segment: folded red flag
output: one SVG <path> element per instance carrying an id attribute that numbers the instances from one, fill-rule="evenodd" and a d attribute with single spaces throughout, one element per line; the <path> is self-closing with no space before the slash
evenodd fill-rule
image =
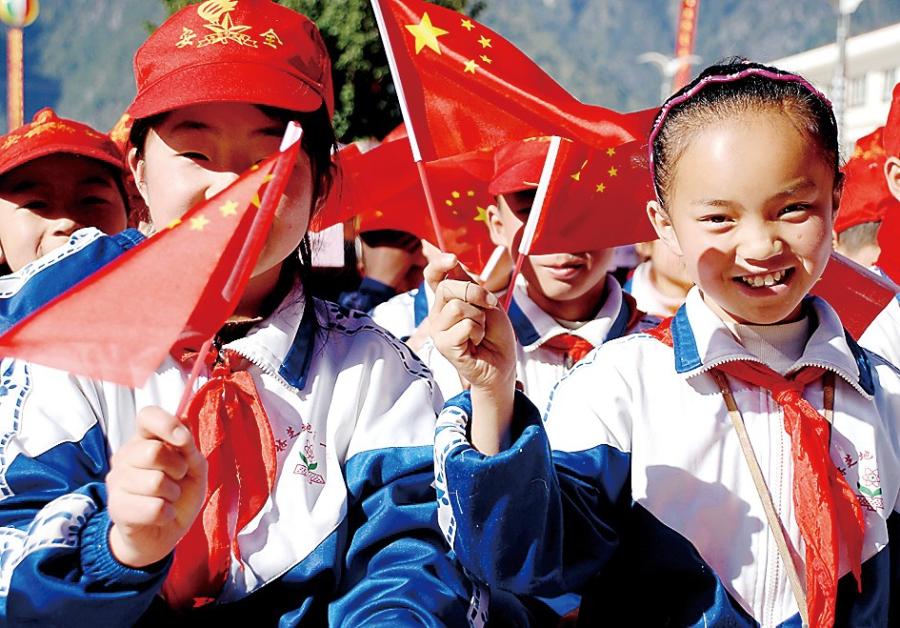
<path id="1" fill-rule="evenodd" d="M 264 243 L 277 205 L 295 164 L 298 143 L 247 172 L 221 193 L 192 209 L 146 241 L 128 251 L 11 328 L 0 337 L 0 355 L 19 358 L 95 379 L 109 381 L 132 387 L 140 386 L 176 345 L 197 347 L 213 335 L 234 311 Z"/>
<path id="2" fill-rule="evenodd" d="M 896 284 L 839 254 L 833 253 L 822 277 L 813 288 L 812 293 L 826 300 L 837 312 L 844 326 L 854 338 L 859 338 L 872 322 L 900 291 Z"/>
<path id="3" fill-rule="evenodd" d="M 525 227 L 519 250 L 523 255 L 589 251 L 656 239 L 656 235 L 646 215 L 646 203 L 654 198 L 651 178 L 646 163 L 646 145 L 643 140 L 614 145 L 599 150 L 581 143 L 555 137 L 548 142 L 548 157 L 528 222 Z"/>
<path id="4" fill-rule="evenodd" d="M 557 83 L 526 55 L 498 34 L 460 13 L 419 0 L 372 0 L 416 159 L 428 161 L 480 149 L 493 147 L 508 141 L 535 136 L 555 134 L 577 138 L 589 145 L 600 146 L 623 143 L 642 136 L 640 120 L 600 107 L 581 103 Z"/>
<path id="5" fill-rule="evenodd" d="M 345 149 L 340 152 L 340 183 L 336 186 L 325 207 L 316 218 L 314 229 L 320 230 L 358 215 L 360 232 L 388 229 L 405 231 L 436 244 L 435 231 L 426 208 L 426 201 L 407 136 L 396 140 L 385 142 L 367 152 Z M 474 151 L 466 154 L 457 155 L 425 164 L 447 251 L 454 253 L 464 265 L 476 272 L 481 272 L 494 247 L 490 241 L 486 219 L 488 206 L 494 202 L 487 189 L 493 166 L 491 151 Z"/>

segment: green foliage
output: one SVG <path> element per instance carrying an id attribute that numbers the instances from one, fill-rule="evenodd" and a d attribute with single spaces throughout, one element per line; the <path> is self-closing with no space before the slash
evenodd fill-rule
<path id="1" fill-rule="evenodd" d="M 332 57 L 336 108 L 334 123 L 336 131 L 343 142 L 369 136 L 382 137 L 401 122 L 399 106 L 373 12 L 369 0 L 279 0 L 281 4 L 297 10 L 315 21 L 323 35 Z M 440 0 L 434 3 L 460 11 L 468 9 L 469 14 L 475 16 L 484 6 L 485 2 L 466 0 Z M 172 12 L 201 0 L 161 0 L 168 10 Z"/>

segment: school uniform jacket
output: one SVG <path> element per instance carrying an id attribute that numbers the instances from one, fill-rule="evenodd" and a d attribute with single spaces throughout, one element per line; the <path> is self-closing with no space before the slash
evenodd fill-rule
<path id="1" fill-rule="evenodd" d="M 657 320 L 649 317 L 642 317 L 634 321 L 634 313 L 624 298 L 622 289 L 613 276 L 608 274 L 605 278 L 606 286 L 606 298 L 595 318 L 574 330 L 564 327 L 538 306 L 527 294 L 527 285 L 521 276 L 515 285 L 513 298 L 508 312 L 517 340 L 516 347 L 517 379 L 524 387 L 524 392 L 538 408 L 545 408 L 553 387 L 573 365 L 566 353 L 544 346 L 547 341 L 560 334 L 568 333 L 581 337 L 596 347 L 614 338 L 653 326 Z M 449 361 L 440 354 L 430 339 L 418 353 L 431 370 L 444 398 L 448 399 L 460 393 L 463 387 L 456 370 Z"/>
<path id="2" fill-rule="evenodd" d="M 546 595 L 574 589 L 583 593 L 580 619 L 584 625 L 753 626 L 800 626 L 798 609 L 748 467 L 710 369 L 729 360 L 754 360 L 693 290 L 672 323 L 673 349 L 645 333 L 611 341 L 576 365 L 555 390 L 544 421 L 523 395 L 516 398 L 514 441 L 500 454 L 485 458 L 467 442 L 466 427 L 471 411 L 467 394 L 449 401 L 439 418 L 436 433 L 436 470 L 441 524 L 452 547 L 472 576 L 495 589 Z M 861 348 L 846 335 L 835 312 L 822 300 L 810 299 L 814 332 L 794 369 L 813 364 L 836 373 L 831 456 L 862 504 L 867 528 L 863 545 L 861 594 L 843 557 L 837 607 L 837 626 L 895 626 L 900 619 L 900 515 L 900 372 L 880 357 Z M 802 575 L 805 550 L 794 515 L 792 461 L 781 409 L 766 390 L 728 378 Z M 821 412 L 824 397 L 820 381 L 807 386 L 803 396 Z"/>
<path id="3" fill-rule="evenodd" d="M 435 517 L 431 445 L 437 396 L 425 365 L 363 314 L 348 312 L 333 304 L 305 299 L 300 288 L 293 290 L 274 313 L 245 336 L 223 347 L 247 359 L 272 428 L 277 454 L 277 483 L 260 513 L 237 535 L 242 561 L 233 558 L 229 576 L 216 604 L 176 617 L 157 596 L 171 559 L 144 569 L 128 569 L 110 555 L 105 480 L 113 453 L 133 435 L 137 411 L 152 404 L 174 413 L 189 374 L 169 358 L 140 390 L 79 378 L 50 368 L 7 359 L 0 361 L 0 555 L 0 622 L 7 624 L 118 626 L 142 621 L 150 626 L 223 622 L 250 625 L 465 625 L 473 590 L 447 554 Z"/>
<path id="4" fill-rule="evenodd" d="M 900 366 L 900 295 L 896 295 L 873 321 L 860 337 L 859 344 L 868 349 L 880 355 L 896 366 Z M 877 267 L 870 269 L 882 276 L 886 276 L 881 269 Z"/>
<path id="5" fill-rule="evenodd" d="M 425 320 L 429 313 L 434 297 L 433 293 L 426 283 L 422 282 L 419 287 L 396 296 L 375 307 L 370 314 L 375 322 L 389 331 L 397 338 L 406 341 Z"/>

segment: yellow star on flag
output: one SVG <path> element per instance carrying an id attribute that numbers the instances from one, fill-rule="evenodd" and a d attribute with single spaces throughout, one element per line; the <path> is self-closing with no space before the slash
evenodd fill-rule
<path id="1" fill-rule="evenodd" d="M 475 74 L 475 72 L 478 66 L 474 60 L 468 60 L 465 64 L 464 72 L 469 73 Z"/>
<path id="2" fill-rule="evenodd" d="M 415 51 L 417 55 L 426 47 L 441 55 L 438 37 L 448 34 L 448 31 L 438 28 L 433 25 L 427 11 L 423 15 L 419 24 L 412 24 L 406 25 L 406 29 L 415 37 Z"/>
<path id="3" fill-rule="evenodd" d="M 182 222 L 181 218 L 176 218 L 171 221 L 167 226 L 168 229 L 172 229 L 181 224 Z"/>
<path id="4" fill-rule="evenodd" d="M 490 65 L 491 63 L 492 65 L 492 59 L 491 59 L 486 55 L 481 55 L 480 58 L 482 61 Z"/>
<path id="5" fill-rule="evenodd" d="M 603 193 L 605 190 L 605 184 L 601 183 L 596 186 L 596 192 Z"/>
<path id="6" fill-rule="evenodd" d="M 492 47 L 491 43 L 491 39 L 486 37 L 482 35 L 478 41 L 478 43 L 482 45 L 483 48 L 487 48 Z"/>
<path id="7" fill-rule="evenodd" d="M 579 171 L 575 173 L 571 175 L 570 175 L 573 180 L 576 181 L 580 182 L 581 178 L 581 171 Z"/>
<path id="8" fill-rule="evenodd" d="M 220 212 L 223 217 L 232 216 L 236 215 L 238 207 L 238 203 L 232 200 L 228 200 L 220 208 Z"/>
<path id="9" fill-rule="evenodd" d="M 487 223 L 488 218 L 486 209 L 480 206 L 476 206 L 476 210 L 477 214 L 473 221 L 475 221 Z"/>
<path id="10" fill-rule="evenodd" d="M 190 230 L 201 231 L 208 225 L 210 221 L 204 215 L 199 215 L 190 219 Z"/>
<path id="11" fill-rule="evenodd" d="M 608 150 L 607 148 L 606 154 L 611 157 L 612 156 L 616 155 L 614 154 L 616 153 L 615 148 L 609 148 Z"/>
<path id="12" fill-rule="evenodd" d="M 613 177 L 617 176 L 617 169 L 614 167 L 613 167 L 608 170 L 608 172 L 609 176 Z"/>
<path id="13" fill-rule="evenodd" d="M 470 31 L 474 29 L 474 25 L 471 20 L 467 19 L 463 19 L 462 21 L 461 19 L 461 27 L 465 28 L 466 30 Z"/>

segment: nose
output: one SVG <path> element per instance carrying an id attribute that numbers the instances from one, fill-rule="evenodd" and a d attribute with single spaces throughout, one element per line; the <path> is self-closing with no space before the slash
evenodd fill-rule
<path id="1" fill-rule="evenodd" d="M 70 214 L 69 216 L 60 216 L 53 221 L 51 232 L 54 236 L 59 236 L 68 237 L 76 231 L 84 227 L 85 225 L 82 221 L 74 219 Z"/>
<path id="2" fill-rule="evenodd" d="M 215 172 L 209 173 L 209 179 L 205 194 L 205 199 L 208 200 L 225 189 L 240 177 L 237 172 L 224 171 L 222 172 Z"/>
<path id="3" fill-rule="evenodd" d="M 761 221 L 743 226 L 738 233 L 740 240 L 737 250 L 738 255 L 744 260 L 753 261 L 766 261 L 781 254 L 784 249 L 784 244 L 776 227 L 765 222 Z"/>

